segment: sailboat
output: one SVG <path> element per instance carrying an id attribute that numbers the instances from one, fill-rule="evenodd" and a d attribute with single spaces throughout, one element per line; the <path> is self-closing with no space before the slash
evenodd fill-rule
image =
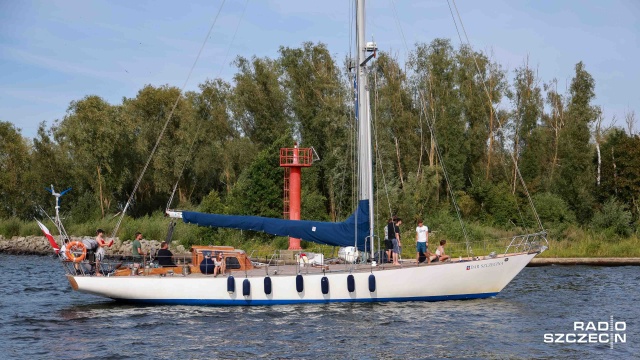
<path id="1" fill-rule="evenodd" d="M 67 279 L 74 290 L 126 302 L 163 304 L 244 306 L 307 303 L 420 301 L 488 298 L 496 296 L 536 256 L 547 249 L 546 233 L 542 231 L 537 233 L 515 236 L 504 253 L 481 256 L 473 255 L 436 264 L 426 265 L 405 263 L 401 266 L 389 266 L 373 260 L 326 266 L 276 265 L 255 266 L 243 251 L 229 247 L 193 246 L 191 263 L 172 268 L 113 269 L 104 276 L 95 276 L 77 269 L 84 259 L 85 250 L 78 243 L 66 249 L 72 260 L 67 259 Z M 356 212 L 343 222 L 333 223 L 302 220 L 291 220 L 246 216 L 220 215 L 167 209 L 167 215 L 198 226 L 220 227 L 260 231 L 275 235 L 292 237 L 334 246 L 349 246 L 373 253 L 375 249 L 371 120 L 367 76 L 367 64 L 378 50 L 375 43 L 365 41 L 364 0 L 356 0 L 357 55 L 355 63 L 358 130 L 358 168 L 359 200 Z M 224 253 L 228 272 L 227 276 L 213 276 L 198 266 L 216 252 Z"/>

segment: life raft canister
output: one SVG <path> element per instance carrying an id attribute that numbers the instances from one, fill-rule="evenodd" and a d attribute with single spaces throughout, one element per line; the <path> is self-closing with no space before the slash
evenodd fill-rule
<path id="1" fill-rule="evenodd" d="M 87 251 L 86 245 L 80 241 L 72 241 L 67 246 L 66 255 L 69 261 L 76 263 L 83 261 L 85 259 Z"/>

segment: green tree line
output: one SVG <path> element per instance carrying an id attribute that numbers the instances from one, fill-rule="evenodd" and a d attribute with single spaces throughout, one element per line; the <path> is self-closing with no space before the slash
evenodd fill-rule
<path id="1" fill-rule="evenodd" d="M 177 180 L 178 184 L 172 207 L 224 213 L 282 217 L 283 169 L 279 167 L 278 150 L 298 141 L 302 147 L 313 147 L 321 159 L 303 171 L 303 219 L 344 220 L 355 209 L 355 120 L 353 100 L 353 79 L 340 59 L 334 59 L 324 44 L 305 43 L 297 48 L 281 47 L 277 59 L 239 57 L 233 62 L 237 70 L 231 82 L 220 79 L 206 80 L 197 91 L 182 93 L 176 86 L 144 86 L 134 98 L 124 98 L 121 104 L 111 104 L 95 94 L 71 102 L 64 118 L 41 124 L 34 139 L 25 138 L 11 122 L 0 122 L 0 218 L 30 219 L 41 216 L 38 207 L 51 208 L 52 198 L 43 188 L 53 184 L 57 189 L 74 188 L 62 200 L 62 210 L 69 222 L 81 223 L 112 216 L 123 209 L 172 108 L 178 102 L 157 151 L 139 187 L 128 215 L 136 218 L 163 211 Z M 384 222 L 392 212 L 409 220 L 421 217 L 426 219 L 453 213 L 451 196 L 444 179 L 447 175 L 464 218 L 497 228 L 535 228 L 525 191 L 517 177 L 520 171 L 546 228 L 564 228 L 569 225 L 600 229 L 625 237 L 636 231 L 640 210 L 640 137 L 634 131 L 635 113 L 628 113 L 625 127 L 603 127 L 603 111 L 595 102 L 595 81 L 580 61 L 566 91 L 559 90 L 556 79 L 541 80 L 527 63 L 509 72 L 486 55 L 464 46 L 455 48 L 448 39 L 438 39 L 415 45 L 405 65 L 383 51 L 371 65 L 370 77 L 375 143 L 375 180 L 378 218 Z"/>

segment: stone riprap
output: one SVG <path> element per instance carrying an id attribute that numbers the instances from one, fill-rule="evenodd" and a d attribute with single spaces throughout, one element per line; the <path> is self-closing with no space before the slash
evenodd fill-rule
<path id="1" fill-rule="evenodd" d="M 27 255 L 45 255 L 54 254 L 54 251 L 45 236 L 15 236 L 11 238 L 6 238 L 0 235 L 0 253 Z M 106 255 L 123 256 L 130 256 L 132 253 L 132 240 L 119 241 L 119 238 L 116 238 L 112 247 L 106 249 Z M 144 252 L 154 251 L 160 248 L 160 241 L 143 239 L 141 242 Z M 171 244 L 170 249 L 174 254 L 180 256 L 189 256 L 189 252 L 181 245 Z M 70 241 L 79 241 L 85 238 L 91 237 L 83 237 L 71 236 Z M 59 245 L 60 241 L 58 236 L 54 236 Z"/>

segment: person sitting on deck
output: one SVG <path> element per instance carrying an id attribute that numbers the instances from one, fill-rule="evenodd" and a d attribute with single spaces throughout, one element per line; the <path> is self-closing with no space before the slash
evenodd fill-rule
<path id="1" fill-rule="evenodd" d="M 158 264 L 163 267 L 175 267 L 176 265 L 173 261 L 172 256 L 173 258 L 173 256 L 172 252 L 168 249 L 168 244 L 165 240 L 161 244 L 161 249 L 157 251 L 159 252 L 157 254 Z"/>
<path id="2" fill-rule="evenodd" d="M 446 239 L 445 241 L 444 239 L 440 241 L 440 245 L 437 249 L 435 254 L 433 257 L 432 261 L 439 261 L 443 262 L 449 259 L 450 258 L 445 252 L 444 247 L 446 244 Z"/>
<path id="3" fill-rule="evenodd" d="M 214 259 L 214 267 L 215 265 L 214 272 L 214 277 L 217 277 L 218 274 L 224 274 L 226 270 L 226 265 L 224 260 L 222 256 L 222 252 L 218 252 L 216 257 Z"/>

